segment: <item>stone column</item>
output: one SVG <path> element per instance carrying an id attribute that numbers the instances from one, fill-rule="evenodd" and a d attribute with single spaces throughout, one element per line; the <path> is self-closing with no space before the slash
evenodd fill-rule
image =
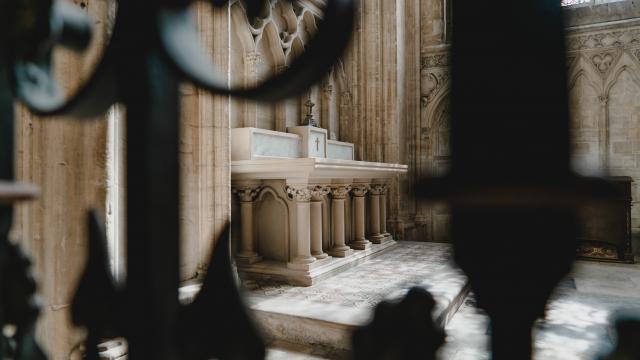
<path id="1" fill-rule="evenodd" d="M 384 184 L 375 184 L 370 187 L 371 201 L 370 215 L 371 223 L 371 241 L 375 244 L 381 244 L 386 237 L 381 233 L 380 222 L 381 218 L 380 205 L 380 199 L 381 195 L 384 190 Z"/>
<path id="2" fill-rule="evenodd" d="M 350 247 L 357 250 L 365 250 L 371 247 L 371 242 L 365 238 L 365 196 L 369 189 L 368 184 L 355 184 L 353 187 L 352 192 L 354 200 L 354 218 L 355 238 Z"/>
<path id="3" fill-rule="evenodd" d="M 601 116 L 599 120 L 601 122 L 598 124 L 599 132 L 598 140 L 599 144 L 599 162 L 600 170 L 607 170 L 609 167 L 609 163 L 610 157 L 609 152 L 610 140 L 610 134 L 609 105 L 609 96 L 600 96 L 599 99 L 601 107 Z"/>
<path id="4" fill-rule="evenodd" d="M 353 250 L 346 246 L 345 241 L 345 225 L 344 223 L 345 201 L 351 189 L 350 185 L 337 185 L 332 187 L 331 191 L 332 197 L 332 231 L 333 247 L 329 252 L 330 255 L 337 257 L 346 257 L 352 254 Z"/>
<path id="5" fill-rule="evenodd" d="M 384 184 L 383 189 L 380 195 L 379 201 L 380 209 L 380 232 L 385 238 L 389 238 L 391 235 L 387 230 L 387 193 L 389 188 L 389 184 Z"/>
<path id="6" fill-rule="evenodd" d="M 302 186 L 294 185 L 287 185 L 286 191 L 290 198 L 296 202 L 296 249 L 295 256 L 288 266 L 294 268 L 300 265 L 306 266 L 316 261 L 316 258 L 311 255 L 311 246 L 310 237 L 311 233 L 310 226 L 310 210 L 311 190 L 308 189 L 306 185 Z"/>
<path id="7" fill-rule="evenodd" d="M 262 259 L 257 253 L 254 246 L 253 229 L 253 206 L 255 198 L 259 194 L 261 187 L 259 186 L 244 186 L 240 187 L 234 187 L 232 190 L 234 194 L 238 195 L 240 200 L 241 236 L 240 250 L 236 257 L 237 263 L 241 265 L 249 265 L 261 261 Z"/>
<path id="8" fill-rule="evenodd" d="M 323 203 L 323 198 L 330 192 L 330 188 L 326 186 L 316 186 L 311 189 L 311 255 L 320 260 L 328 257 L 328 254 L 323 251 L 323 211 L 322 207 Z"/>

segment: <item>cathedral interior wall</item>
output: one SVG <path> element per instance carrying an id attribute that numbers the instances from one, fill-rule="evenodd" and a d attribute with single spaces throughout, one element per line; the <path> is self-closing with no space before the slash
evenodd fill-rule
<path id="1" fill-rule="evenodd" d="M 252 127 L 281 131 L 300 122 L 305 112 L 304 102 L 310 97 L 315 104 L 314 117 L 339 140 L 355 143 L 357 160 L 408 164 L 410 173 L 393 181 L 388 200 L 388 227 L 397 239 L 448 242 L 449 215 L 445 205 L 424 203 L 412 196 L 420 178 L 444 173 L 449 165 L 448 139 L 449 117 L 449 45 L 452 35 L 448 0 L 368 0 L 360 2 L 354 37 L 345 56 L 322 83 L 298 98 L 272 105 L 259 104 L 212 95 L 186 84 L 182 87 L 183 112 L 180 143 L 182 194 L 182 280 L 197 278 L 205 271 L 210 249 L 232 214 L 229 128 Z M 41 120 L 19 107 L 17 115 L 17 177 L 41 186 L 42 198 L 19 207 L 14 233 L 34 259 L 44 308 L 37 333 L 52 358 L 69 358 L 76 350 L 81 334 L 69 326 L 69 301 L 86 258 L 86 209 L 97 208 L 106 218 L 113 273 L 124 278 L 125 193 L 123 170 L 125 154 L 124 109 L 115 107 L 102 118 L 83 122 L 70 119 Z M 640 6 L 629 0 L 604 5 L 567 10 L 567 66 L 570 88 L 575 170 L 584 174 L 628 175 L 634 178 L 632 224 L 634 235 L 640 237 L 640 31 Z M 197 5 L 196 17 L 205 47 L 228 83 L 249 86 L 289 66 L 318 26 L 318 1 L 306 0 L 295 6 L 277 0 L 259 23 L 250 24 L 235 1 L 231 8 L 211 13 L 207 4 Z M 89 55 L 58 54 L 58 78 L 76 81 L 76 73 L 88 74 L 109 37 L 109 28 L 116 13 L 108 0 L 82 0 L 98 28 Z M 73 90 L 78 84 L 63 81 L 66 89 Z M 640 244 L 636 239 L 634 249 L 638 252 Z"/>

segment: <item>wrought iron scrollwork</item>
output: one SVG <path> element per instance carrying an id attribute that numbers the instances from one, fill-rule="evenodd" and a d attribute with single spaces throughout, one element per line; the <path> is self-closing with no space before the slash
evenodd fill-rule
<path id="1" fill-rule="evenodd" d="M 0 327 L 2 331 L 0 338 L 0 356 L 4 359 L 45 359 L 45 354 L 35 341 L 35 324 L 41 307 L 36 293 L 36 284 L 31 271 L 31 263 L 18 246 L 10 241 L 9 234 L 13 220 L 13 207 L 12 202 L 34 192 L 30 187 L 16 187 L 14 180 L 14 101 L 16 96 L 26 101 L 30 100 L 37 103 L 50 96 L 55 99 L 55 91 L 52 87 L 50 58 L 53 46 L 58 43 L 78 50 L 87 46 L 91 33 L 88 19 L 82 12 L 67 4 L 48 1 L 8 0 L 0 3 L 0 181 L 6 184 L 5 189 L 17 189 L 18 196 L 3 199 L 0 194 Z"/>
<path id="2" fill-rule="evenodd" d="M 396 303 L 384 301 L 377 305 L 373 319 L 369 324 L 356 330 L 353 336 L 353 356 L 355 360 L 415 359 L 431 360 L 436 359 L 436 352 L 445 343 L 445 334 L 443 329 L 434 322 L 432 315 L 435 305 L 435 300 L 429 292 L 422 288 L 412 288 L 402 300 Z"/>
<path id="3" fill-rule="evenodd" d="M 217 79 L 215 69 L 204 56 L 190 12 L 190 0 L 119 1 L 113 34 L 101 60 L 89 80 L 72 96 L 66 97 L 57 84 L 51 69 L 51 50 L 56 41 L 78 48 L 87 46 L 91 21 L 82 13 L 68 5 L 36 0 L 11 0 L 2 4 L 0 15 L 35 21 L 34 23 L 16 21 L 2 29 L 0 49 L 4 62 L 0 62 L 4 82 L 0 86 L 0 105 L 5 106 L 13 102 L 9 89 L 35 114 L 95 117 L 103 113 L 114 103 L 123 102 L 127 110 L 127 281 L 121 288 L 115 284 L 107 268 L 104 233 L 96 216 L 89 215 L 89 260 L 73 302 L 72 313 L 74 323 L 88 328 L 87 358 L 97 359 L 97 344 L 103 337 L 119 335 L 128 339 L 129 357 L 155 359 L 203 359 L 215 356 L 224 359 L 259 359 L 265 356 L 264 344 L 246 312 L 232 275 L 227 231 L 218 243 L 201 292 L 193 304 L 184 307 L 178 303 L 179 269 L 179 181 L 178 150 L 180 109 L 178 86 L 181 81 L 189 81 L 212 92 L 263 101 L 274 101 L 302 93 L 325 75 L 343 52 L 350 38 L 355 14 L 355 0 L 328 0 L 318 32 L 308 45 L 305 52 L 287 70 L 250 89 L 232 89 Z M 13 131 L 13 112 L 2 115 L 3 146 L 8 149 Z M 248 0 L 244 2 L 249 17 L 255 17 L 268 2 L 264 0 Z M 0 164 L 5 170 L 13 168 L 13 145 Z M 229 1 L 213 0 L 215 6 L 225 6 Z"/>

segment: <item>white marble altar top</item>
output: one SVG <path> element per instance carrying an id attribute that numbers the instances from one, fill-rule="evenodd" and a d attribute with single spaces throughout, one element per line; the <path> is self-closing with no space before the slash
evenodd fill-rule
<path id="1" fill-rule="evenodd" d="M 317 180 L 362 179 L 386 179 L 408 172 L 408 165 L 371 162 L 317 158 L 292 158 L 286 159 L 239 160 L 231 162 L 232 180 L 275 180 L 279 179 L 294 180 Z"/>

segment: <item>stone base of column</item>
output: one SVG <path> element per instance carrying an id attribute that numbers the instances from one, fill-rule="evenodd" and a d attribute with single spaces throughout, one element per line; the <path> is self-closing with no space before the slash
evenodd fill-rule
<path id="1" fill-rule="evenodd" d="M 239 266 L 246 266 L 254 264 L 262 261 L 263 259 L 261 256 L 256 253 L 252 254 L 240 254 L 236 255 L 236 264 Z"/>
<path id="2" fill-rule="evenodd" d="M 386 236 L 383 234 L 376 234 L 378 235 L 373 235 L 370 237 L 370 241 L 374 244 L 382 244 L 392 240 L 391 238 Z"/>
<path id="3" fill-rule="evenodd" d="M 321 260 L 326 258 L 330 256 L 326 253 L 321 253 L 323 254 L 312 254 L 312 256 L 314 256 L 317 260 Z"/>
<path id="4" fill-rule="evenodd" d="M 334 248 L 328 251 L 329 255 L 336 257 L 340 257 L 342 258 L 347 257 L 353 254 L 354 250 L 347 246 L 342 247 Z"/>
<path id="5" fill-rule="evenodd" d="M 314 261 L 304 262 L 299 259 L 295 259 L 291 262 L 287 263 L 287 268 L 289 269 L 296 270 L 309 271 L 313 269 L 323 265 L 331 260 L 328 256 L 325 258 L 320 260 L 316 260 L 315 256 L 310 258 Z"/>
<path id="6" fill-rule="evenodd" d="M 355 241 L 349 244 L 352 249 L 357 250 L 366 250 L 370 248 L 371 246 L 371 242 L 365 239 L 366 240 L 356 241 Z"/>

